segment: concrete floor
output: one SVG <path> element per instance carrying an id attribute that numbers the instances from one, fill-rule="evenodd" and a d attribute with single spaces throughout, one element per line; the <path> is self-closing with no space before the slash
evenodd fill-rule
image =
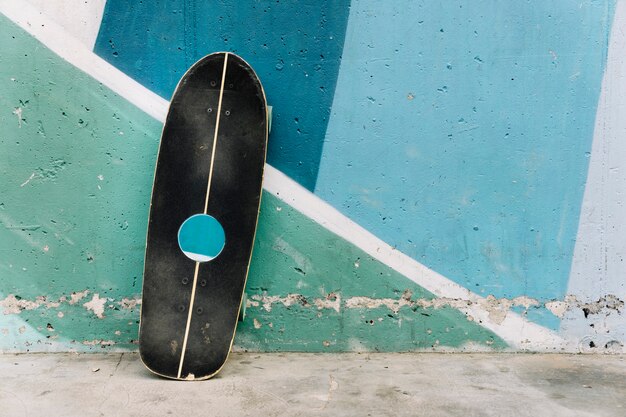
<path id="1" fill-rule="evenodd" d="M 127 416 L 332 416 L 551 416 L 611 416 L 626 417 L 626 362 L 623 356 L 474 354 L 233 354 L 219 377 L 208 381 L 184 382 L 164 380 L 149 373 L 140 362 L 137 354 L 48 354 L 0 355 L 0 417 L 48 416 L 52 417 Z"/>

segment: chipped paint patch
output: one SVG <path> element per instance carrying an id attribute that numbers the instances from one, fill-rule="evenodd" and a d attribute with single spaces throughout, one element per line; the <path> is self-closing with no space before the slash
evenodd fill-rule
<path id="1" fill-rule="evenodd" d="M 111 340 L 93 339 L 95 340 L 88 340 L 82 341 L 82 344 L 86 346 L 99 346 L 103 347 L 115 345 L 116 343 L 115 341 Z"/>
<path id="2" fill-rule="evenodd" d="M 286 307 L 288 307 L 298 303 L 303 303 L 304 297 L 299 294 L 290 294 L 284 297 L 278 296 L 269 296 L 265 294 L 261 295 L 255 294 L 248 298 L 246 303 L 246 307 L 258 307 L 260 303 L 267 312 L 271 312 L 273 303 L 274 304 L 280 303 Z"/>
<path id="3" fill-rule="evenodd" d="M 512 306 L 519 306 L 523 307 L 527 310 L 532 306 L 538 306 L 540 305 L 539 301 L 525 297 L 518 297 L 511 299 L 502 298 L 498 299 L 492 295 L 488 295 L 484 300 L 481 300 L 477 303 L 480 305 L 488 312 L 488 316 L 491 321 L 497 324 L 501 324 L 505 319 Z"/>
<path id="4" fill-rule="evenodd" d="M 586 317 L 591 314 L 598 314 L 606 310 L 616 310 L 619 314 L 624 307 L 625 302 L 614 295 L 607 295 L 594 302 L 589 302 L 585 303 L 577 302 L 576 306 L 582 309 L 585 316 Z"/>
<path id="5" fill-rule="evenodd" d="M 5 315 L 12 314 L 18 314 L 24 310 L 33 310 L 43 306 L 47 308 L 54 308 L 59 307 L 60 303 L 48 301 L 46 296 L 37 296 L 34 301 L 26 300 L 12 294 L 10 294 L 5 299 L 0 301 L 0 305 L 3 309 Z"/>
<path id="6" fill-rule="evenodd" d="M 58 309 L 65 305 L 76 305 L 90 293 L 89 289 L 84 291 L 72 292 L 69 296 L 63 295 L 56 300 L 51 300 L 46 296 L 38 296 L 30 300 L 11 294 L 0 300 L 0 308 L 2 308 L 4 315 L 15 315 L 27 310 L 35 310 L 40 308 L 51 309 Z M 137 296 L 130 298 L 125 297 L 118 301 L 111 298 L 101 298 L 99 293 L 95 293 L 90 301 L 83 303 L 83 307 L 88 311 L 92 311 L 98 318 L 104 318 L 104 313 L 106 309 L 118 309 L 133 311 L 141 304 L 141 299 Z M 62 311 L 58 311 L 55 315 L 59 318 L 63 318 L 66 314 Z"/>
<path id="7" fill-rule="evenodd" d="M 349 309 L 374 309 L 385 307 L 397 314 L 402 307 L 415 308 L 429 308 L 438 309 L 449 307 L 456 309 L 462 309 L 477 303 L 490 313 L 489 318 L 498 324 L 502 322 L 511 308 L 520 306 L 525 308 L 538 307 L 541 303 L 527 297 L 518 297 L 511 299 L 502 298 L 498 299 L 492 296 L 476 301 L 461 299 L 453 299 L 444 297 L 431 299 L 425 298 L 411 299 L 413 293 L 407 289 L 398 299 L 386 298 L 375 298 L 363 296 L 348 297 L 343 303 L 340 294 L 330 293 L 325 298 L 308 298 L 301 294 L 289 294 L 285 296 L 255 295 L 251 296 L 246 307 L 258 307 L 260 303 L 265 311 L 270 312 L 273 305 L 279 303 L 287 307 L 298 304 L 304 307 L 315 306 L 318 310 L 331 309 L 339 313 L 342 306 Z M 469 317 L 470 321 L 474 319 Z"/>
<path id="8" fill-rule="evenodd" d="M 105 305 L 107 301 L 107 298 L 100 298 L 98 293 L 93 295 L 92 300 L 88 302 L 83 304 L 83 305 L 87 310 L 91 310 L 100 319 L 104 318 L 104 311 Z"/>
<path id="9" fill-rule="evenodd" d="M 118 302 L 118 304 L 121 308 L 131 310 L 136 309 L 137 305 L 141 305 L 141 299 L 139 298 L 131 298 L 133 299 L 128 298 L 124 298 Z"/>
<path id="10" fill-rule="evenodd" d="M 581 303 L 573 296 L 568 296 L 563 300 L 553 300 L 543 303 L 538 300 L 525 296 L 521 296 L 510 299 L 506 298 L 497 298 L 492 295 L 474 300 L 442 297 L 436 298 L 420 298 L 412 299 L 413 293 L 407 288 L 399 298 L 378 298 L 363 296 L 355 296 L 347 298 L 342 302 L 340 294 L 330 293 L 325 298 L 312 298 L 299 294 L 289 294 L 285 296 L 279 296 L 264 294 L 260 295 L 256 294 L 249 297 L 246 304 L 248 308 L 262 307 L 266 312 L 272 312 L 272 305 L 281 304 L 286 307 L 297 305 L 307 308 L 314 306 L 319 310 L 330 309 L 340 312 L 341 308 L 371 310 L 384 307 L 396 314 L 403 308 L 439 309 L 448 307 L 460 310 L 477 305 L 482 309 L 488 312 L 488 318 L 496 324 L 500 324 L 506 319 L 507 315 L 512 308 L 521 307 L 526 310 L 544 307 L 557 317 L 563 317 L 566 311 L 577 308 L 582 310 L 585 314 L 598 314 L 601 310 L 612 309 L 621 312 L 624 306 L 624 301 L 613 295 L 608 295 L 593 303 Z M 467 319 L 471 321 L 476 319 L 472 316 L 467 314 Z"/>
<path id="11" fill-rule="evenodd" d="M 340 311 L 341 301 L 340 294 L 330 293 L 324 298 L 317 298 L 310 300 L 301 294 L 289 294 L 285 296 L 271 296 L 266 294 L 260 295 L 256 294 L 249 297 L 246 302 L 246 307 L 259 307 L 260 304 L 264 310 L 268 312 L 272 311 L 272 305 L 277 304 L 281 304 L 286 307 L 288 307 L 299 304 L 305 307 L 311 307 L 312 305 L 319 309 L 332 309 L 338 312 Z"/>
<path id="12" fill-rule="evenodd" d="M 412 292 L 410 290 L 406 290 L 399 299 L 381 298 L 375 299 L 375 298 L 360 296 L 348 298 L 345 304 L 347 308 L 352 308 L 375 309 L 383 306 L 396 313 L 403 307 L 410 307 L 415 304 L 411 301 Z"/>
<path id="13" fill-rule="evenodd" d="M 341 298 L 339 294 L 333 293 L 329 293 L 325 299 L 318 298 L 314 300 L 314 305 L 319 309 L 332 309 L 339 313 L 341 304 Z"/>
<path id="14" fill-rule="evenodd" d="M 26 300 L 19 298 L 12 294 L 9 294 L 4 300 L 0 301 L 0 305 L 3 309 L 3 313 L 6 315 L 13 314 L 20 314 L 24 310 L 32 310 L 37 308 L 41 305 L 34 301 Z"/>
<path id="15" fill-rule="evenodd" d="M 85 297 L 86 297 L 89 292 L 89 290 L 85 290 L 81 292 L 74 292 L 70 295 L 70 299 L 69 304 L 72 305 L 77 303 Z"/>

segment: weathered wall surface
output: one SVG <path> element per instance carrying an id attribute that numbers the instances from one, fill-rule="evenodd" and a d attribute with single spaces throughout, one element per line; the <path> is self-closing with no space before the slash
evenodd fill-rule
<path id="1" fill-rule="evenodd" d="M 0 350 L 11 351 L 136 349 L 148 207 L 156 154 L 167 102 L 180 76 L 197 58 L 220 49 L 242 54 L 257 70 L 274 111 L 263 202 L 248 286 L 247 319 L 238 327 L 237 349 L 317 351 L 503 350 L 621 352 L 626 342 L 624 259 L 625 109 L 626 36 L 618 29 L 626 22 L 626 1 L 533 1 L 517 4 L 483 1 L 381 3 L 367 0 L 315 2 L 126 2 L 115 0 L 51 2 L 0 0 Z"/>

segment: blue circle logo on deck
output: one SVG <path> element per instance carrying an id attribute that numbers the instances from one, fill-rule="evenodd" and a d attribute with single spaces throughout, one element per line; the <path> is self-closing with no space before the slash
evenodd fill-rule
<path id="1" fill-rule="evenodd" d="M 196 214 L 185 220 L 181 226 L 178 233 L 178 239 L 179 247 L 187 257 L 197 262 L 207 262 L 212 260 L 220 254 L 225 244 L 225 232 L 218 220 L 211 216 L 206 214 Z"/>

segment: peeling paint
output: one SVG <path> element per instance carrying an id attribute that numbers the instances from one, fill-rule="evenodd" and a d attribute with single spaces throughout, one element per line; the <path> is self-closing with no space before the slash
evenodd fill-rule
<path id="1" fill-rule="evenodd" d="M 4 315 L 10 315 L 19 314 L 23 311 L 28 310 L 33 310 L 41 308 L 50 309 L 60 309 L 64 304 L 71 305 L 76 305 L 90 293 L 89 289 L 84 291 L 74 292 L 68 297 L 64 295 L 53 301 L 46 296 L 37 296 L 32 300 L 24 299 L 14 294 L 10 294 L 0 301 L 0 308 L 2 308 Z M 141 299 L 137 296 L 130 298 L 125 297 L 118 301 L 110 298 L 100 298 L 99 293 L 95 293 L 90 301 L 83 303 L 83 307 L 88 311 L 92 311 L 98 318 L 104 318 L 104 313 L 106 309 L 116 309 L 118 305 L 121 309 L 131 311 L 136 309 L 141 303 Z M 63 318 L 66 314 L 62 311 L 58 311 L 55 315 L 59 318 Z"/>
<path id="2" fill-rule="evenodd" d="M 537 307 L 540 305 L 539 301 L 526 297 L 518 297 L 511 299 L 502 298 L 498 299 L 491 295 L 476 301 L 464 299 L 455 299 L 444 297 L 429 299 L 423 298 L 411 300 L 411 292 L 406 290 L 399 299 L 378 299 L 367 297 L 352 297 L 346 301 L 346 308 L 364 308 L 371 309 L 383 306 L 396 313 L 403 307 L 414 308 L 432 308 L 437 309 L 447 307 L 458 309 L 462 309 L 477 304 L 489 313 L 489 317 L 494 323 L 499 324 L 503 322 L 511 308 L 519 306 L 529 309 L 531 307 Z M 467 316 L 467 320 L 474 321 L 473 317 Z"/>
<path id="3" fill-rule="evenodd" d="M 567 302 L 563 301 L 553 301 L 545 303 L 545 306 L 551 313 L 560 318 L 563 318 L 569 306 Z"/>
<path id="4" fill-rule="evenodd" d="M 375 298 L 360 296 L 348 298 L 345 303 L 347 308 L 354 308 L 375 309 L 384 306 L 395 313 L 397 313 L 403 307 L 411 307 L 415 303 L 411 301 L 412 291 L 405 291 L 399 299 L 381 298 L 375 299 Z"/>
<path id="5" fill-rule="evenodd" d="M 85 290 L 81 292 L 74 292 L 70 295 L 71 299 L 70 298 L 69 304 L 72 305 L 78 302 L 83 298 L 86 297 L 89 292 L 89 290 Z"/>
<path id="6" fill-rule="evenodd" d="M 624 301 L 620 299 L 614 295 L 607 295 L 601 298 L 594 302 L 582 303 L 577 303 L 577 306 L 582 309 L 585 316 L 586 317 L 591 314 L 598 314 L 605 310 L 616 310 L 619 314 L 624 307 Z"/>
<path id="7" fill-rule="evenodd" d="M 87 310 L 91 310 L 100 319 L 104 318 L 104 311 L 105 303 L 107 302 L 107 298 L 100 298 L 98 293 L 93 295 L 92 300 L 88 302 L 83 304 L 83 305 Z"/>
<path id="8" fill-rule="evenodd" d="M 246 307 L 258 307 L 260 302 L 262 304 L 264 309 L 268 312 L 271 312 L 272 304 L 280 303 L 284 305 L 285 307 L 289 307 L 295 304 L 306 304 L 306 300 L 302 295 L 298 294 L 290 294 L 284 297 L 278 296 L 259 295 L 255 294 L 248 298 L 246 303 Z"/>
<path id="9" fill-rule="evenodd" d="M 139 298 L 131 298 L 133 299 L 128 298 L 124 298 L 118 302 L 121 308 L 131 310 L 136 309 L 138 305 L 141 305 L 141 299 Z"/>
<path id="10" fill-rule="evenodd" d="M 409 290 L 405 290 L 399 298 L 377 298 L 362 296 L 349 297 L 342 302 L 340 294 L 330 293 L 324 298 L 308 298 L 301 294 L 289 294 L 285 296 L 261 295 L 252 295 L 247 302 L 247 309 L 261 306 L 266 312 L 271 312 L 272 306 L 279 303 L 287 307 L 298 305 L 305 307 L 315 307 L 320 310 L 331 309 L 340 312 L 341 307 L 352 309 L 360 309 L 371 310 L 385 307 L 396 314 L 403 308 L 413 308 L 434 309 L 447 308 L 462 309 L 474 305 L 478 305 L 487 312 L 490 320 L 497 324 L 501 324 L 505 319 L 509 311 L 515 307 L 521 307 L 526 310 L 544 307 L 557 317 L 563 317 L 566 311 L 577 308 L 582 310 L 585 314 L 598 314 L 601 310 L 612 309 L 620 313 L 624 306 L 624 301 L 613 295 L 608 295 L 593 303 L 581 303 L 573 296 L 566 296 L 564 300 L 553 300 L 543 303 L 538 300 L 525 296 L 521 296 L 513 298 L 496 298 L 492 294 L 482 299 L 473 300 L 441 297 L 437 298 L 422 298 L 412 299 L 413 293 Z M 473 317 L 468 315 L 467 320 L 474 321 Z"/>
<path id="11" fill-rule="evenodd" d="M 82 344 L 86 346 L 95 346 L 99 345 L 102 347 L 111 346 L 116 344 L 116 342 L 112 340 L 93 339 L 95 340 L 86 340 L 82 341 Z"/>
<path id="12" fill-rule="evenodd" d="M 15 295 L 11 294 L 12 295 L 7 296 L 4 300 L 0 301 L 0 305 L 3 309 L 3 313 L 6 315 L 13 314 L 19 314 L 23 310 L 32 310 L 38 308 L 39 304 L 33 301 L 25 300 L 17 298 Z"/>
<path id="13" fill-rule="evenodd" d="M 314 300 L 314 305 L 319 309 L 332 309 L 339 313 L 341 304 L 341 298 L 339 294 L 331 293 L 324 299 L 320 299 L 318 298 Z"/>

